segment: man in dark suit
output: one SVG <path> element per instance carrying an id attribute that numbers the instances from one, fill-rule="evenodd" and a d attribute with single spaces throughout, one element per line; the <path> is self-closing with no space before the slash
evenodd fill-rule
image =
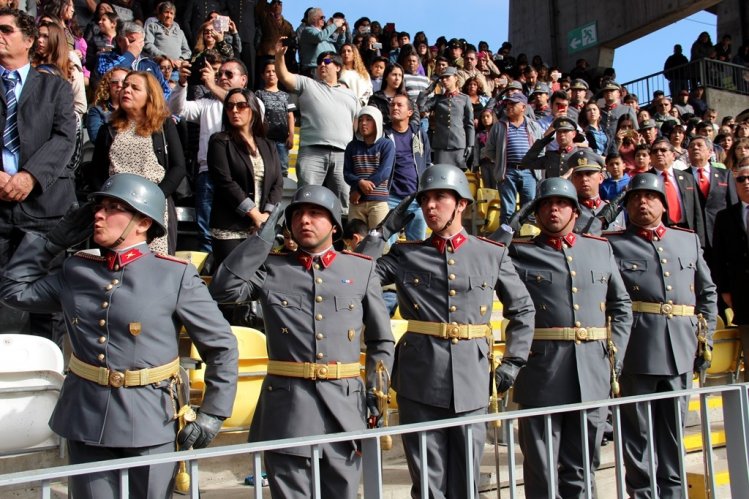
<path id="1" fill-rule="evenodd" d="M 651 147 L 651 163 L 653 167 L 649 172 L 657 175 L 662 179 L 669 206 L 668 216 L 670 225 L 690 229 L 697 233 L 701 245 L 704 249 L 706 243 L 705 226 L 696 183 L 693 176 L 688 173 L 672 168 L 675 158 L 673 147 L 667 139 L 662 138 L 654 141 Z"/>
<path id="2" fill-rule="evenodd" d="M 713 250 L 715 265 L 713 272 L 720 295 L 724 301 L 734 312 L 734 322 L 740 329 L 745 359 L 749 358 L 749 241 L 747 235 L 749 220 L 749 162 L 745 159 L 733 173 L 738 197 L 740 201 L 719 212 L 715 220 L 715 231 L 713 237 Z M 744 381 L 749 381 L 749 375 L 745 369 Z"/>
<path id="3" fill-rule="evenodd" d="M 705 231 L 705 258 L 709 266 L 713 269 L 713 254 L 712 250 L 713 244 L 715 220 L 717 213 L 738 201 L 733 174 L 725 169 L 711 167 L 709 159 L 712 149 L 709 139 L 698 135 L 689 142 L 688 153 L 690 170 L 696 182 L 699 201 L 703 216 Z"/>
<path id="4" fill-rule="evenodd" d="M 38 33 L 32 17 L 16 9 L 0 8 L 0 125 L 4 132 L 0 181 L 0 271 L 4 271 L 7 264 L 24 235 L 29 232 L 46 233 L 62 216 L 75 201 L 73 173 L 66 167 L 74 150 L 76 122 L 74 115 L 72 88 L 63 79 L 39 73 L 29 65 L 29 55 Z M 50 317 L 31 314 L 31 329 L 34 333 L 54 339 Z"/>

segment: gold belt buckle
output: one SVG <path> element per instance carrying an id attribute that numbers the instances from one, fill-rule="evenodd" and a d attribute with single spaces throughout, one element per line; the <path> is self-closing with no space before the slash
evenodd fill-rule
<path id="1" fill-rule="evenodd" d="M 588 332 L 586 328 L 582 327 L 575 329 L 575 337 L 577 341 L 583 341 L 587 340 L 588 336 Z"/>
<path id="2" fill-rule="evenodd" d="M 329 370 L 327 366 L 323 364 L 314 364 L 314 373 L 315 379 L 327 379 Z"/>
<path id="3" fill-rule="evenodd" d="M 109 385 L 114 388 L 119 388 L 123 386 L 125 379 L 124 373 L 116 371 L 111 371 L 109 375 Z"/>
<path id="4" fill-rule="evenodd" d="M 447 338 L 450 339 L 460 339 L 460 326 L 456 325 L 450 325 L 446 327 Z"/>
<path id="5" fill-rule="evenodd" d="M 661 304 L 661 313 L 667 315 L 672 314 L 673 312 L 673 305 L 668 303 L 665 303 Z"/>

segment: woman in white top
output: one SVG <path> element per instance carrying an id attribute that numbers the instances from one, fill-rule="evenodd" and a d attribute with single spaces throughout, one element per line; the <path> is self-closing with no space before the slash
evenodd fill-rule
<path id="1" fill-rule="evenodd" d="M 343 65 L 338 82 L 344 84 L 354 92 L 361 106 L 365 106 L 373 92 L 370 76 L 365 66 L 357 48 L 353 44 L 347 43 L 342 46 L 340 50 Z"/>

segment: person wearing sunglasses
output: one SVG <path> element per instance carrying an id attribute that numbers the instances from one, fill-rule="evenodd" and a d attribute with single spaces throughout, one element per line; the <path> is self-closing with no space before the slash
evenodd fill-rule
<path id="1" fill-rule="evenodd" d="M 300 72 L 306 76 L 314 77 L 319 63 L 319 56 L 327 51 L 337 53 L 345 42 L 347 37 L 343 36 L 338 36 L 337 31 L 345 24 L 345 19 L 333 17 L 327 20 L 321 8 L 314 8 L 308 11 L 306 19 L 307 25 L 298 33 L 299 42 L 298 42 L 300 66 Z"/>
<path id="2" fill-rule="evenodd" d="M 749 157 L 744 157 L 731 172 L 736 186 L 738 201 L 718 213 L 716 217 L 713 244 L 714 259 L 716 263 L 713 273 L 721 298 L 734 312 L 733 323 L 739 327 L 743 350 L 744 358 L 749 360 L 749 258 L 746 253 L 749 243 Z M 744 370 L 744 382 L 749 381 L 749 372 Z"/>
<path id="3" fill-rule="evenodd" d="M 259 102 L 251 90 L 242 87 L 229 90 L 224 101 L 222 119 L 223 131 L 212 136 L 209 142 L 207 159 L 210 176 L 214 186 L 214 193 L 210 222 L 214 262 L 218 266 L 233 249 L 262 226 L 281 200 L 283 193 L 283 180 L 280 163 L 275 144 L 266 138 Z"/>

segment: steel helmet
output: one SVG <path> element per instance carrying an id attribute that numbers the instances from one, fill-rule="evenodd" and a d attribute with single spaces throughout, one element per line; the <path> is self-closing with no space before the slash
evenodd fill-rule
<path id="1" fill-rule="evenodd" d="M 343 228 L 341 219 L 342 215 L 342 210 L 340 201 L 336 195 L 329 189 L 320 185 L 306 185 L 296 190 L 290 203 L 285 209 L 285 223 L 288 228 L 290 225 L 294 211 L 302 204 L 312 204 L 326 209 L 330 214 L 333 220 L 333 225 L 337 227 L 337 232 L 333 239 L 336 240 L 343 236 Z"/>
<path id="2" fill-rule="evenodd" d="M 159 237 L 166 234 L 166 228 L 164 224 L 164 214 L 166 206 L 165 196 L 157 184 L 139 175 L 127 173 L 123 173 L 114 175 L 107 179 L 99 191 L 89 194 L 88 199 L 93 200 L 103 197 L 107 197 L 123 201 L 136 212 L 151 219 L 153 223 L 149 232 L 152 237 Z"/>
<path id="3" fill-rule="evenodd" d="M 559 177 L 554 177 L 543 180 L 539 185 L 537 196 L 533 201 L 531 208 L 532 212 L 536 213 L 538 209 L 541 200 L 553 197 L 557 197 L 571 200 L 575 209 L 580 210 L 577 193 L 575 187 L 569 180 Z"/>
<path id="4" fill-rule="evenodd" d="M 425 191 L 445 189 L 454 191 L 459 198 L 466 199 L 469 205 L 474 202 L 465 173 L 456 166 L 448 164 L 435 164 L 424 171 L 421 176 L 419 182 L 419 189 L 416 195 L 416 199 L 419 204 L 421 203 L 421 196 Z"/>
<path id="5" fill-rule="evenodd" d="M 665 189 L 663 184 L 663 180 L 660 175 L 649 173 L 641 173 L 634 176 L 628 184 L 626 192 L 622 201 L 623 205 L 626 207 L 631 192 L 638 191 L 650 191 L 658 193 L 665 208 L 668 210 L 667 198 L 665 193 Z"/>

